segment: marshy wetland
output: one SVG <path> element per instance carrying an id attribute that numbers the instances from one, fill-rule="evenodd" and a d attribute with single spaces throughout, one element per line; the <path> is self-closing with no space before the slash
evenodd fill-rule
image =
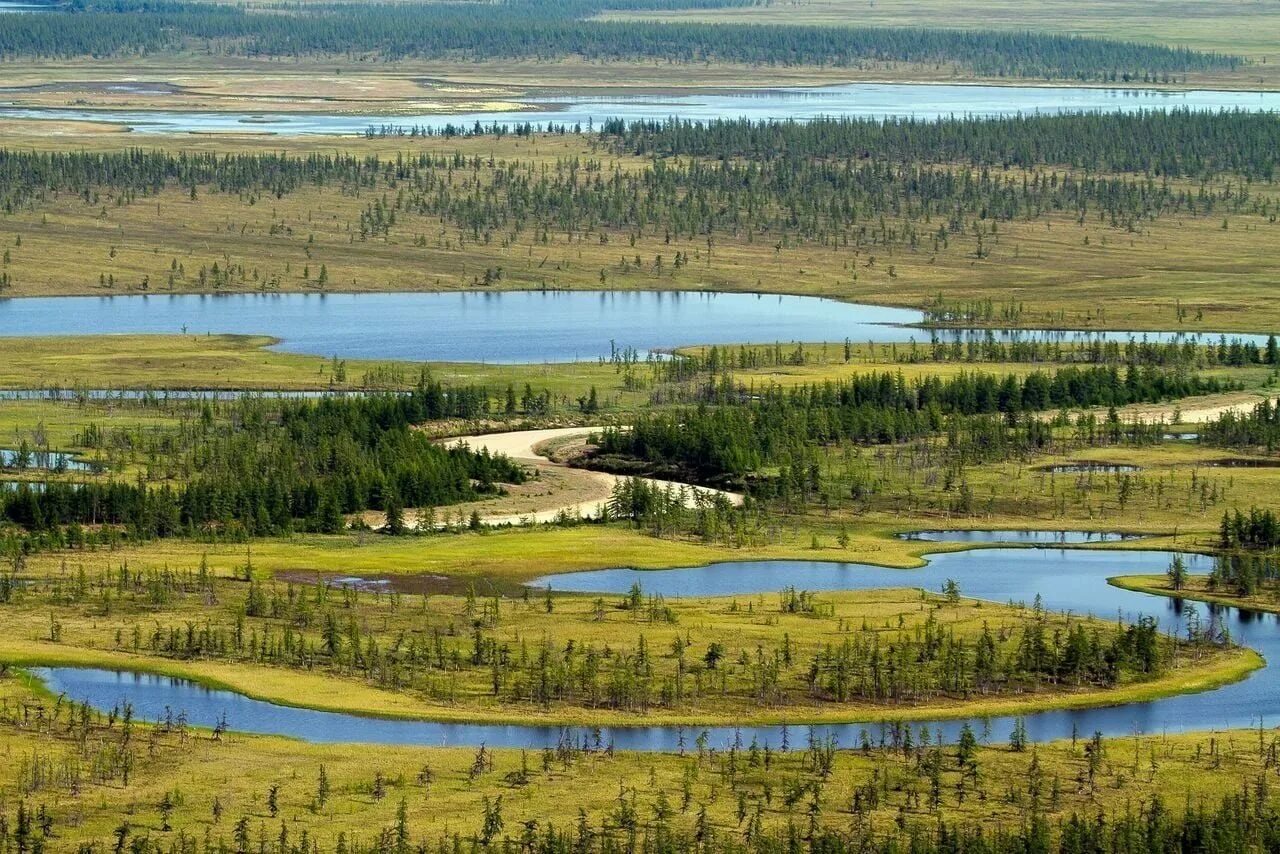
<path id="1" fill-rule="evenodd" d="M 411 851 L 674 852 L 1237 852 L 1275 848 L 1280 576 L 1280 309 L 1276 301 L 1280 52 L 1267 10 L 1247 2 L 1148 10 L 1129 3 L 978 8 L 664 2 L 295 4 L 80 2 L 0 12 L 0 632 L 0 852 L 404 854 Z"/>

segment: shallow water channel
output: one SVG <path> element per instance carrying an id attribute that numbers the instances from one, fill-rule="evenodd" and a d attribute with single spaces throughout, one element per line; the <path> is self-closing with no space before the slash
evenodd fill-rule
<path id="1" fill-rule="evenodd" d="M 325 111 L 255 112 L 169 110 L 124 110 L 46 107 L 0 106 L 0 118 L 101 122 L 128 126 L 136 133 L 241 133 L 295 135 L 350 135 L 390 129 L 470 130 L 476 125 L 555 125 L 597 130 L 606 119 L 662 121 L 672 117 L 688 120 L 736 119 L 805 121 L 820 117 L 884 119 L 894 117 L 928 119 L 962 116 L 988 117 L 1071 112 L 1129 112 L 1161 109 L 1280 111 L 1280 93 L 1260 91 L 1198 90 L 1173 91 L 1152 89 L 1055 86 L 1009 86 L 903 83 L 851 83 L 827 86 L 647 93 L 625 91 L 552 94 L 518 98 L 528 108 L 493 112 L 399 114 Z M 16 88 L 9 96 L 24 94 Z"/>
<path id="2" fill-rule="evenodd" d="M 546 576 L 533 583 L 558 590 L 623 594 L 638 580 L 645 591 L 673 598 L 689 596 L 760 596 L 769 602 L 785 586 L 815 591 L 916 587 L 938 591 L 947 579 L 955 579 L 964 595 L 994 601 L 1031 602 L 1038 593 L 1047 609 L 1131 620 L 1142 613 L 1157 617 L 1163 631 L 1182 632 L 1187 616 L 1195 611 L 1203 622 L 1219 621 L 1237 642 L 1255 649 L 1273 662 L 1280 653 L 1280 624 L 1274 616 L 1126 591 L 1108 585 L 1106 579 L 1114 575 L 1164 573 L 1173 552 L 999 547 L 931 555 L 927 567 L 911 571 L 859 564 L 791 561 L 732 562 L 661 571 L 614 569 Z M 223 716 L 232 730 L 292 736 L 312 741 L 542 748 L 566 737 L 628 750 L 673 751 L 692 743 L 705 728 L 711 746 L 727 745 L 737 737 L 778 746 L 783 742 L 783 726 L 708 727 L 630 726 L 595 729 L 392 720 L 285 707 L 167 677 L 89 669 L 39 668 L 34 671 L 54 691 L 106 711 L 128 699 L 137 714 L 153 720 L 182 711 L 193 724 L 213 727 Z M 1248 726 L 1280 718 L 1280 692 L 1268 665 L 1239 682 L 1212 691 L 1100 708 L 1038 712 L 1024 716 L 1029 737 L 1040 742 L 1098 730 L 1109 736 Z M 862 721 L 812 727 L 818 737 L 833 735 L 844 747 L 856 744 L 863 728 L 877 738 L 882 726 L 895 717 L 891 709 Z M 976 731 L 1003 742 L 1015 724 L 1012 716 L 970 720 Z M 954 739 L 964 719 L 918 721 Z M 1210 558 L 1187 554 L 1188 570 L 1203 574 L 1211 568 Z M 790 726 L 792 743 L 800 743 L 809 729 L 801 722 Z"/>

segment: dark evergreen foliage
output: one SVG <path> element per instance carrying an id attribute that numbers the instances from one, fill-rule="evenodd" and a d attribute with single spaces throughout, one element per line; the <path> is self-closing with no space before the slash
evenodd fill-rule
<path id="1" fill-rule="evenodd" d="M 848 118 L 793 122 L 744 120 L 637 122 L 610 120 L 600 129 L 600 137 L 620 151 L 664 156 L 681 155 L 724 158 L 851 159 L 873 158 L 905 163 L 959 163 L 977 166 L 1030 168 L 1045 165 L 1065 165 L 1097 172 L 1130 172 L 1160 176 L 1197 176 L 1230 171 L 1268 181 L 1274 177 L 1280 141 L 1280 118 L 1267 112 L 1174 110 L 1127 113 L 1078 113 L 1053 116 L 1031 115 L 993 118 L 959 117 L 931 120 L 900 118 L 884 120 Z"/>
<path id="2" fill-rule="evenodd" d="M 69 13 L 9 15 L 0 31 L 0 56 L 60 57 L 142 54 L 191 47 L 253 56 L 352 55 L 376 58 L 546 59 L 574 55 L 594 60 L 651 59 L 688 62 L 719 61 L 759 64 L 857 66 L 890 61 L 955 66 L 983 75 L 1130 82 L 1167 82 L 1186 72 L 1236 68 L 1238 57 L 1164 46 L 1060 35 L 912 28 L 858 28 L 810 26 L 595 21 L 591 16 L 609 9 L 656 9 L 732 5 L 736 2 L 671 2 L 647 0 L 540 2 L 508 0 L 497 8 L 483 3 L 377 4 L 313 4 L 303 10 L 278 7 L 267 13 L 238 6 L 149 0 L 77 0 Z"/>
<path id="3" fill-rule="evenodd" d="M 95 208 L 109 198 L 122 205 L 170 189 L 241 194 L 247 201 L 324 186 L 373 196 L 360 218 L 360 237 L 391 235 L 401 213 L 442 218 L 479 239 L 492 238 L 494 232 L 665 232 L 668 237 L 704 238 L 715 233 L 785 245 L 798 238 L 834 248 L 902 247 L 915 251 L 940 250 L 953 240 L 972 239 L 976 257 L 985 257 L 984 241 L 994 240 L 1002 221 L 1033 220 L 1055 211 L 1137 232 L 1145 222 L 1170 215 L 1206 216 L 1242 213 L 1275 218 L 1276 201 L 1237 182 L 1191 188 L 1153 177 L 1083 174 L 1046 168 L 1025 172 L 993 167 L 900 162 L 857 155 L 841 160 L 816 157 L 708 160 L 674 157 L 658 159 L 643 169 L 605 172 L 599 160 L 562 159 L 549 169 L 531 162 L 496 163 L 485 157 L 420 153 L 383 160 L 373 157 L 267 154 L 219 155 L 135 150 L 115 153 L 52 153 L 0 151 L 0 210 L 13 213 L 71 193 Z M 687 257 L 644 259 L 621 250 L 618 267 L 656 269 L 690 263 Z"/>
<path id="4" fill-rule="evenodd" d="M 1224 549 L 1245 549 L 1268 550 L 1280 547 L 1280 519 L 1272 510 L 1251 507 L 1247 515 L 1238 510 L 1225 512 L 1220 527 L 1220 546 Z"/>
<path id="5" fill-rule="evenodd" d="M 1280 563 L 1270 557 L 1245 553 L 1234 553 L 1216 557 L 1214 567 L 1207 579 L 1209 589 L 1215 591 L 1221 590 L 1239 596 L 1247 597 L 1256 595 L 1261 591 L 1274 592 L 1280 579 Z M 1225 547 L 1241 548 L 1241 537 L 1248 539 L 1256 537 L 1264 542 L 1269 535 L 1274 541 L 1277 531 L 1277 521 L 1274 516 L 1262 519 L 1255 509 L 1247 519 L 1226 514 L 1223 525 Z"/>
<path id="6" fill-rule="evenodd" d="M 1280 446 L 1280 401 L 1261 400 L 1249 413 L 1239 413 L 1229 410 L 1199 428 L 1201 443 L 1217 446 L 1239 448 L 1258 448 L 1273 451 Z"/>
<path id="7" fill-rule="evenodd" d="M 23 488 L 0 495 L 0 517 L 34 532 L 83 525 L 123 526 L 137 538 L 208 534 L 227 537 L 286 533 L 298 527 L 331 532 L 342 526 L 342 514 L 396 506 L 435 506 L 470 499 L 495 489 L 498 482 L 519 483 L 524 470 L 507 459 L 461 448 L 444 449 L 410 425 L 456 413 L 466 394 L 454 397 L 440 385 L 424 380 L 412 394 L 295 401 L 240 400 L 226 419 L 215 419 L 208 408 L 204 417 L 184 425 L 182 434 L 168 445 L 166 465 L 190 473 L 180 484 L 154 487 L 143 482 L 48 483 L 42 490 Z"/>
<path id="8" fill-rule="evenodd" d="M 1085 368 L 1067 367 L 1051 373 L 1037 370 L 1023 377 L 975 372 L 944 379 L 933 375 L 908 382 L 901 376 L 876 371 L 836 383 L 759 390 L 742 388 L 727 379 L 704 388 L 704 401 L 715 405 L 640 416 L 630 430 L 605 430 L 599 440 L 601 454 L 627 456 L 659 464 L 675 464 L 706 479 L 724 475 L 741 477 L 771 464 L 788 461 L 812 444 L 833 442 L 890 443 L 946 431 L 957 437 L 964 430 L 980 445 L 996 440 L 989 423 L 963 417 L 1000 414 L 1016 424 L 1020 413 L 1063 408 L 1114 406 L 1207 393 L 1223 388 L 1217 380 L 1176 374 L 1149 367 L 1126 369 L 1102 366 Z M 1048 428 L 1035 419 L 1020 422 L 1033 445 L 1048 441 Z"/>

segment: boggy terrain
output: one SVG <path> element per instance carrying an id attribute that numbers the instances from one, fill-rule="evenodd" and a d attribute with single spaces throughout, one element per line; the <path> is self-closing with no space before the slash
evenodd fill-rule
<path id="1" fill-rule="evenodd" d="M 1124 627 L 1047 613 L 1039 607 L 1009 607 L 963 600 L 956 590 L 940 595 L 897 590 L 863 594 L 816 594 L 785 587 L 775 594 L 715 599 L 647 595 L 639 584 L 626 596 L 484 595 L 473 582 L 464 595 L 410 595 L 321 576 L 320 585 L 276 583 L 247 562 L 239 580 L 226 579 L 203 557 L 200 566 L 133 570 L 86 555 L 86 561 L 6 594 L 13 615 L 0 654 L 10 663 L 68 663 L 189 675 L 290 704 L 450 720 L 567 723 L 730 723 L 842 720 L 881 715 L 971 715 L 1155 696 L 1187 684 L 1236 678 L 1254 664 L 1209 636 L 1182 641 L 1160 636 L 1153 623 Z"/>
<path id="2" fill-rule="evenodd" d="M 403 854 L 413 851 L 672 852 L 1228 852 L 1277 850 L 1272 673 L 1280 536 L 1280 351 L 1274 298 L 1277 122 L 1268 112 L 1163 110 L 1053 114 L 1069 83 L 1131 108 L 1192 86 L 1274 89 L 1274 38 L 1261 5 L 1140 9 L 1126 2 L 1008 11 L 986 2 L 968 30 L 951 6 L 648 2 L 240 5 L 90 1 L 0 19 L 8 98 L 41 108 L 206 110 L 249 115 L 244 134 L 107 133 L 103 124 L 0 116 L 0 819 L 0 852 Z M 1044 114 L 907 120 L 565 122 L 565 127 L 376 127 L 361 136 L 270 136 L 270 112 L 410 115 L 517 109 L 534 94 L 742 85 L 891 79 L 1046 86 Z"/>
<path id="3" fill-rule="evenodd" d="M 38 698 L 20 680 L 4 679 L 4 743 L 16 804 L 7 813 L 21 840 L 38 839 L 49 849 L 71 838 L 98 845 L 166 846 L 173 837 L 223 839 L 228 848 L 351 850 L 396 850 L 396 846 L 502 845 L 505 839 L 582 851 L 628 845 L 628 840 L 662 840 L 674 850 L 772 850 L 806 822 L 829 845 L 873 844 L 886 834 L 913 833 L 924 851 L 939 820 L 988 846 L 1025 844 L 1027 809 L 1043 817 L 1037 834 L 1122 832 L 1135 836 L 1181 832 L 1182 819 L 1162 805 L 1176 797 L 1214 805 L 1211 812 L 1189 814 L 1196 832 L 1207 824 L 1225 844 L 1246 847 L 1264 834 L 1256 814 L 1270 809 L 1254 792 L 1267 778 L 1271 741 L 1265 732 L 1079 740 L 1034 748 L 979 731 L 961 745 L 940 745 L 918 730 L 875 734 L 863 748 L 833 750 L 796 731 L 790 744 L 690 745 L 684 755 L 621 753 L 568 743 L 544 750 L 314 745 L 288 739 L 195 731 L 178 721 L 154 730 L 131 721 L 112 721 Z M 1151 818 L 1128 815 L 1125 803 L 1161 803 Z"/>

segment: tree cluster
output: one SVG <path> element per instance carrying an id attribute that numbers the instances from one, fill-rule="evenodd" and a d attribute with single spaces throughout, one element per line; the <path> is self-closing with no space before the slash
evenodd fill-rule
<path id="1" fill-rule="evenodd" d="M 641 414 L 630 429 L 605 429 L 598 439 L 599 454 L 636 458 L 657 464 L 674 464 L 705 479 L 725 475 L 738 478 L 793 458 L 799 448 L 832 442 L 891 443 L 938 433 L 998 429 L 993 421 L 968 417 L 1001 414 L 1013 425 L 1021 413 L 1080 407 L 1113 406 L 1209 393 L 1222 388 L 1218 379 L 1173 373 L 1152 367 L 1131 367 L 1122 372 L 1115 366 L 1071 367 L 1051 372 L 1035 371 L 1023 376 L 971 372 L 948 378 L 929 376 L 908 381 L 900 374 L 869 372 L 843 381 L 792 387 L 746 388 L 726 379 L 706 385 L 699 407 Z M 1019 426 L 1035 431 L 1038 419 Z M 1050 432 L 1044 426 L 1041 439 L 1046 442 Z"/>
<path id="2" fill-rule="evenodd" d="M 506 458 L 462 448 L 445 449 L 412 427 L 418 422 L 457 411 L 452 393 L 425 379 L 412 393 L 302 400 L 243 398 L 231 404 L 225 417 L 215 417 L 212 402 L 204 401 L 200 417 L 183 422 L 177 433 L 154 436 L 155 466 L 181 476 L 155 487 L 143 481 L 50 482 L 40 490 L 24 487 L 0 495 L 0 516 L 33 532 L 74 526 L 73 545 L 86 541 L 80 526 L 122 527 L 138 538 L 207 534 L 228 537 L 285 533 L 300 528 L 332 533 L 344 527 L 343 514 L 395 506 L 435 506 L 467 500 L 497 489 L 498 483 L 520 483 L 525 477 L 523 469 Z"/>
<path id="3" fill-rule="evenodd" d="M 641 121 L 609 120 L 600 128 L 599 139 L 620 153 L 771 160 L 878 158 L 901 163 L 961 163 L 976 167 L 1031 169 L 1056 164 L 1093 172 L 1121 172 L 1170 177 L 1204 177 L 1231 172 L 1270 182 L 1276 173 L 1276 151 L 1280 146 L 1280 122 L 1266 112 L 1174 110 L 1132 112 L 1085 112 L 1050 115 L 1030 114 L 1006 117 L 890 118 L 821 118 L 806 122 L 742 119 Z"/>

